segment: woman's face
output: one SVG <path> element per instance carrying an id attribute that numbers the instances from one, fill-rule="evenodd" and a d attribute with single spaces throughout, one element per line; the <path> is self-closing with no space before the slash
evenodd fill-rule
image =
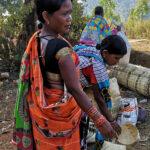
<path id="1" fill-rule="evenodd" d="M 66 0 L 63 4 L 62 2 L 61 8 L 57 11 L 53 13 L 53 15 L 48 14 L 48 18 L 49 22 L 48 27 L 56 33 L 59 34 L 57 33 L 61 33 L 65 34 L 69 32 L 70 27 L 72 19 L 71 15 L 72 11 L 72 5 L 71 0 Z"/>
<path id="2" fill-rule="evenodd" d="M 111 66 L 114 65 L 118 64 L 120 59 L 125 55 L 122 55 L 118 54 L 120 55 L 116 54 L 111 54 L 106 50 L 105 49 L 102 53 L 102 57 L 103 57 L 105 63 Z"/>

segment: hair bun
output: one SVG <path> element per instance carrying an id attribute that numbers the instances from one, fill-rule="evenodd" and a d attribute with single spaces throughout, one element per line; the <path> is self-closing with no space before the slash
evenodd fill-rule
<path id="1" fill-rule="evenodd" d="M 97 50 L 100 50 L 101 48 L 101 44 L 97 44 L 96 47 Z"/>
<path id="2" fill-rule="evenodd" d="M 38 25 L 38 29 L 42 29 L 43 25 L 41 22 L 39 23 L 38 23 L 37 27 Z"/>

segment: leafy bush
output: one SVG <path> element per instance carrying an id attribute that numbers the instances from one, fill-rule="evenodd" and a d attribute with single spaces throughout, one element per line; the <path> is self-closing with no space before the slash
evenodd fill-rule
<path id="1" fill-rule="evenodd" d="M 1 11 L 3 15 L 1 16 L 0 17 L 0 50 L 1 48 L 0 55 L 0 65 L 5 67 L 1 67 L 0 70 L 5 71 L 13 72 L 14 71 L 18 71 L 20 64 L 20 62 L 24 49 L 22 49 L 22 45 L 25 45 L 26 43 L 25 39 L 21 44 L 17 44 L 18 42 L 17 38 L 18 39 L 20 40 L 20 33 L 22 32 L 23 28 L 23 23 L 26 17 L 27 16 L 32 12 L 33 6 L 33 1 L 32 1 L 29 3 L 27 5 L 19 0 L 16 1 L 12 3 L 13 2 L 9 0 L 5 0 L 5 1 L 0 2 L 0 5 L 3 6 L 0 10 Z M 7 16 L 6 14 L 7 11 Z"/>

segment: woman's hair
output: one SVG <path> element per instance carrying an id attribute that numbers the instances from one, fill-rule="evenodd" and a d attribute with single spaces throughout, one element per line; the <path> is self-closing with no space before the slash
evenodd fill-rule
<path id="1" fill-rule="evenodd" d="M 109 36 L 102 40 L 101 44 L 97 44 L 96 47 L 97 49 L 101 50 L 101 52 L 104 50 L 108 50 L 109 53 L 112 54 L 125 55 L 127 53 L 127 49 L 126 44 L 122 38 L 120 36 L 116 35 L 109 35 Z"/>
<path id="2" fill-rule="evenodd" d="M 95 15 L 99 15 L 103 14 L 104 10 L 103 12 L 103 7 L 99 6 L 98 5 L 95 9 Z"/>
<path id="3" fill-rule="evenodd" d="M 42 13 L 43 11 L 47 11 L 48 13 L 52 15 L 52 14 L 60 9 L 62 5 L 66 0 L 35 0 L 36 11 L 38 18 L 38 20 L 42 23 L 46 22 L 45 21 L 43 18 Z"/>

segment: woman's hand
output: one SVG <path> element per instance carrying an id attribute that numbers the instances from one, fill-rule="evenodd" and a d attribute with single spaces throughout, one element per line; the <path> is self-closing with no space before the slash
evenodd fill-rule
<path id="1" fill-rule="evenodd" d="M 110 123 L 112 127 L 117 133 L 118 135 L 121 134 L 121 128 L 115 120 L 111 122 Z"/>
<path id="2" fill-rule="evenodd" d="M 104 138 L 112 138 L 110 139 L 114 138 L 118 138 L 117 132 L 113 129 L 111 125 L 106 119 L 103 115 L 101 115 L 99 111 L 93 106 L 91 108 L 90 107 L 86 113 L 93 121 L 95 125 L 98 129 Z"/>
<path id="3" fill-rule="evenodd" d="M 116 131 L 112 128 L 111 124 L 107 121 L 104 123 L 99 127 L 98 128 L 98 129 L 102 135 L 104 139 L 105 138 L 112 138 L 110 139 L 114 138 L 118 139 L 118 135 Z"/>

